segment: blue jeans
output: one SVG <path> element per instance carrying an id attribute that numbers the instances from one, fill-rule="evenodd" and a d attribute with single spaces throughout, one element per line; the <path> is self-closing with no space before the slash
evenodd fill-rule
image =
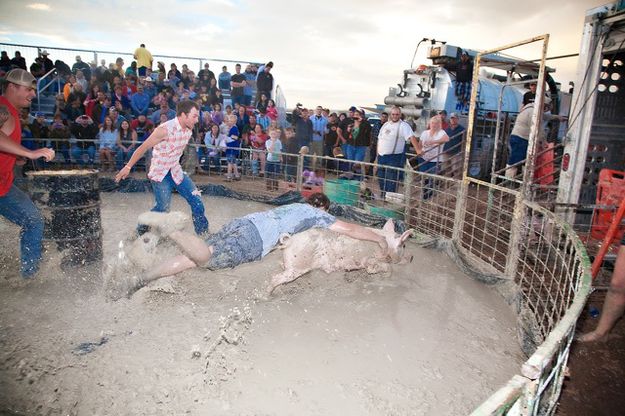
<path id="1" fill-rule="evenodd" d="M 217 234 L 210 235 L 206 240 L 206 244 L 213 247 L 213 252 L 208 262 L 204 266 L 211 270 L 215 270 L 229 268 L 233 268 L 241 264 L 259 260 L 262 256 L 263 242 L 259 232 L 255 225 L 250 221 L 245 219 L 237 218 L 225 225 Z"/>
<path id="2" fill-rule="evenodd" d="M 85 164 L 83 156 L 84 154 L 88 154 L 88 164 L 94 164 L 95 154 L 96 150 L 94 145 L 90 145 L 85 150 L 76 145 L 72 145 L 71 150 L 71 155 L 74 160 L 81 165 Z"/>
<path id="3" fill-rule="evenodd" d="M 155 205 L 151 210 L 157 212 L 168 212 L 170 208 L 172 191 L 176 189 L 181 196 L 185 199 L 191 208 L 193 223 L 196 234 L 202 234 L 208 231 L 209 227 L 208 221 L 205 215 L 205 209 L 200 195 L 193 193 L 198 190 L 192 180 L 185 174 L 181 183 L 176 185 L 171 175 L 171 172 L 168 172 L 161 182 L 151 181 L 153 191 L 155 199 Z"/>
<path id="4" fill-rule="evenodd" d="M 64 143 L 57 146 L 57 142 L 53 142 L 53 147 L 57 154 L 61 154 L 63 157 L 63 165 L 67 165 L 71 164 L 70 149 L 68 145 Z"/>
<path id="5" fill-rule="evenodd" d="M 396 192 L 398 183 L 400 176 L 400 169 L 388 169 L 384 166 L 389 166 L 399 168 L 403 168 L 405 161 L 405 155 L 401 152 L 400 154 L 378 155 L 378 167 L 377 174 L 381 191 L 385 194 L 387 192 Z"/>
<path id="6" fill-rule="evenodd" d="M 418 171 L 430 174 L 438 174 L 438 163 L 428 161 L 427 163 L 423 158 L 418 158 Z M 435 188 L 435 183 L 432 179 L 428 178 L 424 178 L 423 185 L 423 199 L 429 199 L 433 195 Z"/>
<path id="7" fill-rule="evenodd" d="M 0 214 L 8 220 L 21 227 L 20 239 L 21 272 L 23 277 L 28 278 L 37 272 L 42 254 L 42 242 L 44 227 L 44 221 L 38 209 L 27 195 L 13 184 L 8 193 L 0 197 Z"/>
<path id="8" fill-rule="evenodd" d="M 528 140 L 516 135 L 511 135 L 509 143 L 509 157 L 507 163 L 509 165 L 513 165 L 526 159 L 528 146 Z"/>
<path id="9" fill-rule="evenodd" d="M 266 164 L 266 178 L 271 179 L 276 179 L 276 180 L 280 178 L 281 168 L 281 163 L 279 162 L 275 162 L 267 161 Z"/>
<path id="10" fill-rule="evenodd" d="M 118 147 L 118 151 L 116 153 L 116 166 L 119 171 L 122 168 L 125 163 L 127 163 L 132 156 L 135 150 L 135 148 L 131 148 L 126 152 L 122 151 L 124 150 Z"/>

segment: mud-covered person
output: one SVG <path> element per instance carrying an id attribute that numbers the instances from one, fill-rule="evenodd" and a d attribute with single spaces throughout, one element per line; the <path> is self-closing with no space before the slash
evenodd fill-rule
<path id="1" fill-rule="evenodd" d="M 148 176 L 151 182 L 155 200 L 154 212 L 168 212 L 171 204 L 172 190 L 176 189 L 181 196 L 186 200 L 191 209 L 193 223 L 195 231 L 198 235 L 208 232 L 209 226 L 200 192 L 188 175 L 184 173 L 179 161 L 192 135 L 193 128 L 199 119 L 199 105 L 193 101 L 187 100 L 177 104 L 176 117 L 159 125 L 150 135 L 135 151 L 128 162 L 117 174 L 115 178 L 116 183 L 128 176 L 132 168 L 143 156 L 147 150 L 152 149 L 151 161 Z M 139 227 L 137 231 L 141 234 L 147 231 L 147 227 Z"/>
<path id="2" fill-rule="evenodd" d="M 20 240 L 21 274 L 23 278 L 33 277 L 38 270 L 42 255 L 42 243 L 44 224 L 42 216 L 28 196 L 14 185 L 13 169 L 15 164 L 23 164 L 25 159 L 35 160 L 43 157 L 46 162 L 54 159 L 55 154 L 54 150 L 47 148 L 42 148 L 30 150 L 21 145 L 21 127 L 19 113 L 20 109 L 29 108 L 32 100 L 36 95 L 36 79 L 28 72 L 21 69 L 13 69 L 7 73 L 1 84 L 2 94 L 0 98 L 0 214 L 8 220 L 21 227 Z"/>
<path id="3" fill-rule="evenodd" d="M 202 267 L 212 270 L 232 268 L 244 263 L 260 260 L 276 247 L 282 235 L 299 233 L 312 228 L 325 228 L 356 239 L 375 242 L 381 247 L 381 257 L 387 256 L 389 248 L 386 238 L 366 227 L 342 221 L 327 213 L 330 203 L 326 194 L 316 193 L 307 198 L 307 203 L 294 203 L 266 211 L 249 214 L 241 218 L 237 218 L 226 224 L 218 233 L 210 235 L 206 240 L 178 230 L 180 224 L 176 223 L 174 214 L 160 214 L 149 212 L 140 215 L 139 221 L 157 229 L 161 236 L 166 236 L 177 244 L 183 254 L 167 259 L 141 276 L 134 276 L 121 280 L 112 280 L 107 290 L 109 298 L 115 299 L 130 295 L 151 281 L 167 276 L 171 276 L 196 267 Z"/>

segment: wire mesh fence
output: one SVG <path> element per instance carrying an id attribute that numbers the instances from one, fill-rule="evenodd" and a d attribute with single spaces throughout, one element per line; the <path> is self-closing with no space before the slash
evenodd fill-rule
<path id="1" fill-rule="evenodd" d="M 510 381 L 475 411 L 481 415 L 485 409 L 494 408 L 501 414 L 552 414 L 559 393 L 574 327 L 590 289 L 589 262 L 583 246 L 573 229 L 545 208 L 522 199 L 518 191 L 464 175 L 462 180 L 444 175 L 443 162 L 435 168 L 436 174 L 414 168 L 408 164 L 400 166 L 382 166 L 371 163 L 303 153 L 281 153 L 277 159 L 268 161 L 265 150 L 247 147 L 237 148 L 208 147 L 199 143 L 191 143 L 181 158 L 182 167 L 198 181 L 221 184 L 242 193 L 274 197 L 293 191 L 305 197 L 316 192 L 325 192 L 334 203 L 366 214 L 383 218 L 393 218 L 422 234 L 451 242 L 475 268 L 513 286 L 515 294 L 509 298 L 518 313 L 520 342 L 530 358 Z M 50 139 L 48 144 L 58 150 L 57 157 L 49 167 L 63 169 L 88 165 L 100 167 L 102 162 L 97 140 Z M 142 177 L 149 168 L 149 157 L 145 157 L 135 167 L 134 177 Z M 116 169 L 128 160 L 128 154 L 115 153 Z"/>

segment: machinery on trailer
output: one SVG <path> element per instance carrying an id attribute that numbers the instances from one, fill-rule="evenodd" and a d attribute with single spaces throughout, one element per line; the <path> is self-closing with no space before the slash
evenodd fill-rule
<path id="1" fill-rule="evenodd" d="M 523 97 L 526 92 L 529 83 L 537 78 L 539 67 L 538 63 L 499 54 L 490 54 L 482 58 L 482 66 L 488 67 L 488 71 L 481 71 L 477 80 L 478 96 L 476 104 L 477 116 L 469 166 L 469 172 L 471 176 L 489 179 L 492 171 L 502 167 L 505 159 L 505 146 L 496 146 L 496 141 L 503 142 L 508 135 L 512 122 L 522 106 Z M 432 61 L 432 65 L 420 65 L 404 70 L 402 82 L 389 89 L 389 93 L 384 100 L 384 106 L 379 106 L 378 111 L 389 111 L 391 105 L 399 106 L 406 117 L 414 122 L 416 131 L 420 132 L 426 129 L 431 116 L 444 109 L 448 114 L 454 112 L 460 114 L 461 124 L 467 125 L 466 119 L 469 109 L 468 98 L 470 93 L 471 79 L 469 73 L 469 81 L 459 81 L 463 63 L 462 55 L 466 54 L 469 62 L 475 58 L 477 51 L 463 48 L 432 40 L 432 44 L 428 50 L 427 57 Z M 560 114 L 567 114 L 570 100 L 570 93 L 562 92 L 550 74 L 556 71 L 552 68 L 547 68 L 547 89 L 553 101 L 553 112 Z M 563 133 L 558 124 L 553 131 L 554 140 Z M 498 120 L 502 128 L 497 128 Z M 493 164 L 494 155 L 497 163 Z"/>

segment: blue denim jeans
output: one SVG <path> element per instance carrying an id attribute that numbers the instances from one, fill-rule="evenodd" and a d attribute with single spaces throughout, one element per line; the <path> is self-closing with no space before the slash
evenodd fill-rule
<path id="1" fill-rule="evenodd" d="M 213 247 L 213 252 L 208 262 L 203 266 L 211 270 L 215 270 L 235 267 L 241 264 L 259 260 L 262 256 L 263 242 L 258 230 L 251 221 L 245 219 L 237 218 L 225 225 L 217 234 L 210 235 L 206 240 L 206 244 Z"/>
<path id="2" fill-rule="evenodd" d="M 398 168 L 403 168 L 405 161 L 405 155 L 401 152 L 400 154 L 378 155 L 378 167 L 377 174 L 381 191 L 385 194 L 387 192 L 396 192 L 399 179 L 400 181 L 400 170 L 396 169 L 388 169 L 383 166 L 390 166 Z"/>
<path id="3" fill-rule="evenodd" d="M 8 193 L 0 197 L 0 214 L 8 220 L 21 227 L 20 238 L 21 272 L 23 277 L 28 278 L 37 272 L 42 254 L 42 242 L 44 227 L 44 221 L 38 209 L 27 195 L 13 184 Z"/>
<path id="4" fill-rule="evenodd" d="M 280 178 L 281 168 L 281 163 L 279 162 L 275 162 L 267 161 L 266 164 L 266 177 L 269 179 L 276 179 L 276 180 Z"/>
<path id="5" fill-rule="evenodd" d="M 197 189 L 192 180 L 185 174 L 182 182 L 178 186 L 175 183 L 169 171 L 161 182 L 151 181 L 153 191 L 155 199 L 155 205 L 151 210 L 157 212 L 168 212 L 170 208 L 172 191 L 176 189 L 181 196 L 185 199 L 191 208 L 193 223 L 196 234 L 202 234 L 208 231 L 209 227 L 208 221 L 205 215 L 205 209 L 200 194 L 194 194 Z"/>
<path id="6" fill-rule="evenodd" d="M 115 156 L 116 156 L 116 166 L 119 171 L 123 166 L 123 165 L 129 161 L 133 154 L 136 149 L 132 148 L 125 152 L 120 148 L 118 148 L 118 149 Z"/>
<path id="7" fill-rule="evenodd" d="M 71 150 L 71 155 L 74 160 L 81 165 L 84 165 L 85 163 L 83 156 L 84 154 L 88 154 L 88 163 L 93 165 L 96 151 L 93 145 L 87 147 L 85 150 L 76 145 L 72 145 Z"/>
<path id="8" fill-rule="evenodd" d="M 426 161 L 422 158 L 418 158 L 418 171 L 430 174 L 438 174 L 438 163 L 434 162 Z M 424 178 L 423 185 L 423 198 L 424 200 L 428 199 L 433 196 L 436 186 L 435 181 L 429 178 Z"/>

